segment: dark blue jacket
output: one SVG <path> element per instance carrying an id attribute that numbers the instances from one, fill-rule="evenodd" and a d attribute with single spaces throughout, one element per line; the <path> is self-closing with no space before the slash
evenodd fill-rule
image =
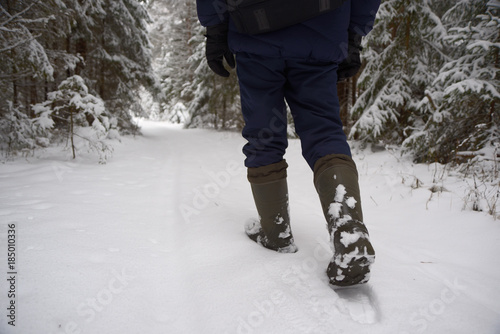
<path id="1" fill-rule="evenodd" d="M 250 36 L 238 33 L 227 12 L 224 0 L 197 0 L 197 9 L 200 22 L 203 26 L 210 26 L 229 21 L 229 47 L 233 53 L 241 52 L 255 54 L 262 56 L 304 60 L 341 62 L 345 57 L 346 52 L 348 29 L 353 30 L 361 35 L 365 35 L 372 30 L 376 13 L 380 4 L 380 0 L 348 0 L 338 9 L 284 29 L 268 33 Z"/>

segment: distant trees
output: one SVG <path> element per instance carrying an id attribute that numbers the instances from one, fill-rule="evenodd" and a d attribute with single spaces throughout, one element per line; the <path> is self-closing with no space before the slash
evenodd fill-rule
<path id="1" fill-rule="evenodd" d="M 151 21 L 142 1 L 132 0 L 90 0 L 86 1 L 70 0 L 28 0 L 24 1 L 1 0 L 0 7 L 0 129 L 1 149 L 7 152 L 23 149 L 30 149 L 47 140 L 36 139 L 40 135 L 35 128 L 32 120 L 37 117 L 32 106 L 49 101 L 49 94 L 57 89 L 63 81 L 76 75 L 82 79 L 90 94 L 103 101 L 106 112 L 115 121 L 119 130 L 128 133 L 136 131 L 136 127 L 132 121 L 131 110 L 141 111 L 138 96 L 139 87 L 145 87 L 150 90 L 155 89 L 155 76 L 152 69 L 150 44 L 147 32 L 147 23 Z M 71 127 L 70 123 L 61 123 L 58 127 Z M 17 129 L 17 134 L 13 135 L 11 129 Z"/>
<path id="2" fill-rule="evenodd" d="M 235 72 L 233 70 L 229 79 L 221 78 L 209 70 L 205 60 L 205 29 L 198 22 L 195 2 L 188 0 L 178 0 L 174 2 L 168 1 L 152 1 L 150 11 L 155 21 L 151 31 L 151 37 L 155 45 L 154 52 L 154 60 L 155 68 L 161 79 L 160 117 L 167 120 L 184 123 L 188 127 L 208 127 L 218 129 L 242 128 L 243 122 L 239 105 L 239 89 Z"/>

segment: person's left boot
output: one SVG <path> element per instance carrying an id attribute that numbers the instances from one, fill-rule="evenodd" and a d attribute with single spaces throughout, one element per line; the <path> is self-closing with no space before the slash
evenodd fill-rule
<path id="1" fill-rule="evenodd" d="M 248 168 L 248 179 L 250 182 L 255 203 L 259 216 L 259 220 L 253 220 L 248 222 L 245 226 L 245 231 L 249 238 L 264 247 L 282 253 L 293 253 L 297 251 L 292 234 L 290 226 L 290 222 L 288 200 L 288 193 L 286 177 L 286 171 L 287 165 L 284 159 L 280 162 L 262 167 Z"/>
<path id="2" fill-rule="evenodd" d="M 334 255 L 327 269 L 327 274 L 333 287 L 345 287 L 365 283 L 369 280 L 371 266 L 375 259 L 375 252 L 371 244 L 368 232 L 363 220 L 357 170 L 354 162 L 349 156 L 332 154 L 319 159 L 314 166 L 314 183 L 320 198 L 330 235 L 332 248 Z"/>

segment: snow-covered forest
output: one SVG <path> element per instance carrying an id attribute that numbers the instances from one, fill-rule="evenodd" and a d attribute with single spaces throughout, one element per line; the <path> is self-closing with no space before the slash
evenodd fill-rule
<path id="1" fill-rule="evenodd" d="M 500 273 L 497 256 L 500 246 L 500 0 L 382 0 L 373 31 L 362 42 L 362 69 L 355 77 L 338 84 L 342 120 L 359 168 L 362 198 L 377 257 L 372 281 L 360 294 L 330 290 L 324 270 L 331 256 L 320 208 L 307 166 L 300 155 L 300 144 L 289 116 L 290 202 L 293 228 L 300 251 L 293 255 L 271 254 L 249 242 L 243 232 L 243 222 L 255 214 L 243 164 L 239 92 L 236 72 L 223 79 L 209 70 L 205 58 L 205 29 L 198 23 L 195 0 L 0 0 L 0 287 L 0 333 L 340 333 L 500 333 Z M 8 271 L 7 241 L 12 231 L 18 238 L 16 267 Z M 7 273 L 16 271 L 16 298 L 4 298 L 11 287 Z M 15 301 L 17 328 L 8 323 L 10 302 Z"/>
<path id="2" fill-rule="evenodd" d="M 131 116 L 146 117 L 184 123 L 188 127 L 211 127 L 217 129 L 242 128 L 236 75 L 227 80 L 219 78 L 209 71 L 204 60 L 204 29 L 197 23 L 195 3 L 191 1 L 171 1 L 93 0 L 84 2 L 63 0 L 39 1 L 10 1 L 1 2 L 0 68 L 1 72 L 0 135 L 3 155 L 28 154 L 32 150 L 76 137 L 83 146 L 105 151 L 102 137 L 138 131 Z M 344 123 L 352 139 L 386 145 L 400 145 L 413 153 L 416 161 L 463 162 L 475 157 L 497 155 L 499 112 L 498 44 L 499 40 L 498 0 L 420 1 L 387 0 L 381 5 L 375 29 L 364 41 L 365 66 L 360 77 L 339 85 Z M 60 92 L 68 79 L 81 84 L 72 88 L 76 94 L 82 88 L 85 92 L 79 107 L 70 105 L 72 91 Z M 104 107 L 95 109 L 89 99 Z"/>
<path id="3" fill-rule="evenodd" d="M 100 151 L 109 149 L 101 139 L 138 131 L 132 117 L 137 116 L 183 123 L 187 127 L 208 127 L 218 129 L 240 129 L 242 125 L 236 76 L 223 80 L 210 72 L 204 60 L 204 30 L 197 21 L 195 3 L 191 1 L 92 0 L 83 2 L 74 0 L 24 1 L 5 0 L 1 2 L 0 31 L 0 68 L 1 74 L 0 135 L 3 155 L 29 154 L 32 150 L 72 139 Z M 462 0 L 432 1 L 385 0 L 379 10 L 375 29 L 364 41 L 364 68 L 359 77 L 339 86 L 344 122 L 351 138 L 367 143 L 402 146 L 413 154 L 416 161 L 439 162 L 464 162 L 480 156 L 490 160 L 498 156 L 500 95 L 499 90 L 499 2 L 495 0 Z"/>

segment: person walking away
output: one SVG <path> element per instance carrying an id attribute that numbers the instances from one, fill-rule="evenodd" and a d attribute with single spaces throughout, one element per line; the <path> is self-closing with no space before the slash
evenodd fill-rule
<path id="1" fill-rule="evenodd" d="M 372 28 L 380 0 L 270 0 L 258 2 L 250 0 L 202 0 L 197 0 L 198 19 L 206 29 L 206 56 L 209 67 L 219 76 L 229 77 L 223 61 L 233 69 L 236 65 L 240 88 L 242 112 L 245 123 L 242 134 L 247 141 L 243 149 L 250 184 L 259 218 L 244 225 L 249 238 L 266 248 L 283 253 L 297 252 L 290 224 L 287 183 L 287 163 L 283 158 L 287 145 L 287 121 L 285 100 L 289 105 L 297 133 L 300 138 L 303 156 L 313 171 L 314 182 L 326 221 L 334 254 L 326 271 L 331 285 L 335 288 L 365 283 L 369 280 L 371 267 L 376 258 L 363 217 L 357 171 L 341 122 L 339 101 L 336 91 L 337 82 L 355 75 L 361 65 L 359 57 L 361 40 Z"/>

